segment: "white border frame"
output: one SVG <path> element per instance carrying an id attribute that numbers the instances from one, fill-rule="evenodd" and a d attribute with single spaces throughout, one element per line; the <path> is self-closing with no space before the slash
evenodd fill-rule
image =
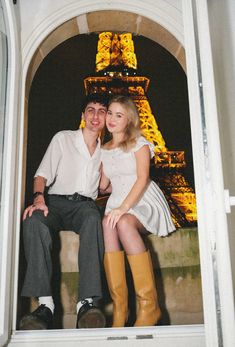
<path id="1" fill-rule="evenodd" d="M 10 344 L 7 346 L 28 347 L 40 347 L 44 346 L 49 347 L 64 347 L 65 345 L 71 347 L 83 346 L 92 347 L 122 346 L 129 347 L 141 347 L 145 346 L 152 347 L 169 346 L 180 347 L 184 344 L 191 347 L 205 347 L 204 327 L 200 325 L 195 325 L 193 326 L 164 326 L 144 328 L 117 328 L 95 329 L 82 329 L 78 331 L 77 329 L 47 331 L 39 332 L 26 332 L 20 331 L 13 335 Z"/>
<path id="2" fill-rule="evenodd" d="M 0 228 L 4 231 L 2 240 L 0 240 L 2 253 L 0 273 L 0 284 L 1 288 L 0 307 L 0 347 L 6 342 L 9 336 L 9 332 L 12 328 L 11 316 L 12 314 L 12 274 L 14 267 L 14 232 L 15 228 L 14 221 L 15 176 L 16 150 L 17 129 L 18 109 L 19 77 L 20 58 L 19 51 L 16 23 L 12 6 L 9 2 L 3 0 L 2 3 L 7 33 L 8 59 L 6 100 L 5 119 L 4 144 L 3 153 L 2 191 L 1 202 L 1 213 Z"/>
<path id="3" fill-rule="evenodd" d="M 185 33 L 184 31 L 186 53 L 192 136 L 193 153 L 199 223 L 199 241 L 202 277 L 205 326 L 178 326 L 146 328 L 108 329 L 79 331 L 73 330 L 38 332 L 30 332 L 14 331 L 12 335 L 8 346 L 50 346 L 54 344 L 72 346 L 82 341 L 83 345 L 98 346 L 110 344 L 107 335 L 112 337 L 111 344 L 116 345 L 121 344 L 137 346 L 142 344 L 141 338 L 148 337 L 148 346 L 180 346 L 184 345 L 216 347 L 222 344 L 227 347 L 233 346 L 235 331 L 230 258 L 229 253 L 222 169 L 218 130 L 217 115 L 210 44 L 207 4 L 207 0 L 182 0 Z M 80 0 L 76 7 L 73 3 L 68 12 L 62 11 L 59 18 L 47 19 L 36 35 L 24 48 L 23 55 L 24 57 L 21 100 L 24 100 L 27 70 L 33 53 L 46 35 L 60 24 L 58 19 L 65 21 L 77 15 L 99 10 L 123 10 L 144 15 L 156 22 L 160 22 L 154 2 L 150 0 L 146 2 L 137 0 L 133 3 L 122 0 L 118 1 L 90 1 Z M 15 161 L 19 173 L 22 171 L 23 139 L 24 127 L 24 105 L 22 101 L 20 121 L 20 140 L 18 148 L 18 159 L 16 163 L 12 137 L 8 146 L 8 156 L 4 165 L 9 174 L 7 178 L 10 183 L 7 187 L 15 188 L 12 177 Z M 19 174 L 17 183 L 17 212 L 15 228 L 18 232 L 15 247 L 16 251 L 14 309 L 11 313 L 14 320 L 13 325 L 15 327 L 17 292 L 17 276 L 18 268 L 20 209 L 21 203 L 21 184 L 22 178 Z M 10 211 L 13 204 L 13 191 L 8 188 L 6 192 L 6 203 L 4 226 L 12 230 Z M 12 121 L 17 110 L 11 109 L 7 134 L 14 129 Z M 11 94 L 12 106 L 17 83 L 13 87 Z M 16 55 L 14 46 L 11 53 L 14 62 Z M 13 29 L 11 34 L 14 39 L 15 34 Z M 13 19 L 9 12 L 9 21 Z M 122 340 L 122 335 L 128 339 Z"/>
<path id="4" fill-rule="evenodd" d="M 233 287 L 227 223 L 222 164 L 219 133 L 218 117 L 216 99 L 209 27 L 207 1 L 190 1 L 184 0 L 183 5 L 188 14 L 185 18 L 185 28 L 191 32 L 189 36 L 185 30 L 185 42 L 188 77 L 188 84 L 190 105 L 191 125 L 192 135 L 192 141 L 201 147 L 193 146 L 193 151 L 195 170 L 196 191 L 199 220 L 199 239 L 204 308 L 204 317 L 207 346 L 233 346 L 235 339 L 235 321 Z M 200 114 L 201 124 L 195 120 Z M 191 16 L 188 10 L 191 6 Z"/>

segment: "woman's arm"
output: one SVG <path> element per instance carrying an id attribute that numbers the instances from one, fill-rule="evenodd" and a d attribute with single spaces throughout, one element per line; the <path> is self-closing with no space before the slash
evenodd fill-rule
<path id="1" fill-rule="evenodd" d="M 149 147 L 146 145 L 142 147 L 135 153 L 136 158 L 136 162 L 137 178 L 132 188 L 127 196 L 120 206 L 120 208 L 126 212 L 138 202 L 142 196 L 149 182 L 149 174 L 150 160 L 150 156 Z"/>
<path id="2" fill-rule="evenodd" d="M 144 146 L 140 148 L 136 153 L 135 151 L 136 162 L 137 178 L 129 193 L 125 199 L 122 203 L 119 208 L 113 209 L 108 215 L 108 221 L 113 228 L 114 228 L 121 216 L 125 213 L 139 201 L 147 187 L 149 183 L 149 179 L 150 157 L 150 153 L 148 145 L 144 145 Z"/>

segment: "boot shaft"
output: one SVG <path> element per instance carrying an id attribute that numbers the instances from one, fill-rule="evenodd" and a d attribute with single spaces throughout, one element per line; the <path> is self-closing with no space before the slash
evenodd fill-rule
<path id="1" fill-rule="evenodd" d="M 160 318 L 161 314 L 157 299 L 157 294 L 154 275 L 151 258 L 149 251 L 140 254 L 134 255 L 128 255 L 128 261 L 130 265 L 131 270 L 134 283 L 135 291 L 137 299 L 138 311 L 135 326 L 147 326 L 154 325 Z"/>
<path id="2" fill-rule="evenodd" d="M 117 252 L 106 252 L 104 256 L 104 265 L 106 276 L 110 294 L 113 301 L 113 327 L 123 327 L 127 321 L 128 307 L 128 292 L 126 280 L 124 251 L 119 251 Z"/>

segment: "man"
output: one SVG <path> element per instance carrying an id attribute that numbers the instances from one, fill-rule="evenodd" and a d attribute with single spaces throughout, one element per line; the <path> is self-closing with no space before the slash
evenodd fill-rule
<path id="1" fill-rule="evenodd" d="M 27 207 L 23 214 L 23 235 L 25 255 L 27 262 L 26 272 L 21 295 L 28 297 L 38 297 L 39 306 L 36 310 L 22 318 L 19 325 L 19 329 L 47 329 L 52 327 L 54 308 L 51 285 L 52 269 L 51 251 L 54 234 L 62 230 L 72 230 L 80 236 L 79 260 L 79 271 L 80 275 L 79 290 L 79 301 L 77 305 L 77 328 L 96 328 L 105 326 L 105 318 L 98 306 L 100 300 L 102 296 L 101 275 L 101 268 L 103 260 L 103 243 L 100 212 L 94 201 L 97 196 L 100 173 L 100 142 L 99 135 L 104 127 L 107 108 L 107 101 L 105 97 L 99 94 L 91 94 L 86 97 L 83 107 L 82 118 L 85 124 L 85 128 L 74 131 L 62 131 L 57 133 L 52 140 L 34 177 L 34 185 L 33 204 Z M 46 201 L 44 195 L 45 187 L 49 187 Z"/>

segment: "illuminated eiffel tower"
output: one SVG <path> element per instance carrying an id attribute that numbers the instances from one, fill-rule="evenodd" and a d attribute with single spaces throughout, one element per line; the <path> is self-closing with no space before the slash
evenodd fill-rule
<path id="1" fill-rule="evenodd" d="M 195 193 L 188 183 L 183 174 L 183 169 L 186 165 L 184 158 L 184 151 L 170 151 L 167 147 L 157 124 L 146 95 L 150 80 L 146 77 L 138 74 L 136 57 L 131 33 L 118 34 L 110 32 L 102 32 L 99 36 L 96 59 L 96 72 L 84 80 L 85 89 L 87 94 L 93 93 L 126 94 L 130 95 L 133 99 L 138 107 L 143 135 L 151 142 L 155 145 L 155 155 L 153 172 L 157 166 L 157 176 L 154 172 L 154 179 L 163 191 L 171 208 L 172 216 L 176 226 L 181 227 L 195 225 L 197 220 L 196 209 L 196 202 Z"/>

